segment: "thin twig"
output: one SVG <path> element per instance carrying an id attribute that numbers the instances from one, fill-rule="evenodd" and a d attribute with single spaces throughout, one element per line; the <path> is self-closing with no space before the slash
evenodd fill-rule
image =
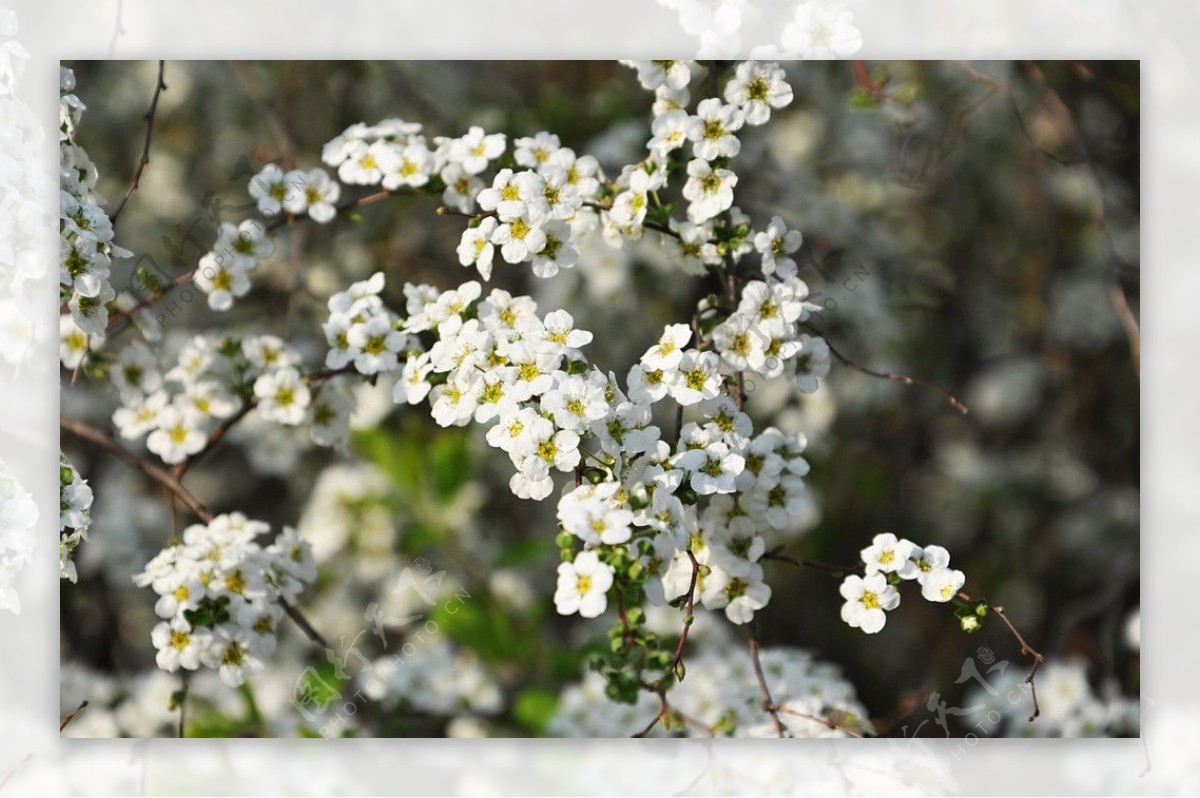
<path id="1" fill-rule="evenodd" d="M 146 122 L 146 131 L 142 151 L 136 166 L 130 183 L 124 196 L 110 217 L 114 230 L 117 222 L 128 202 L 139 186 L 140 179 L 145 168 L 150 163 L 150 151 L 156 114 L 161 94 L 167 87 L 164 81 L 165 61 L 159 60 L 158 65 L 157 80 L 155 89 L 149 108 L 143 118 Z"/>
<path id="2" fill-rule="evenodd" d="M 691 627 L 694 621 L 694 606 L 696 589 L 700 568 L 700 564 L 691 549 L 689 547 L 687 554 L 691 562 L 692 570 L 687 596 L 686 613 L 680 637 L 675 652 L 672 664 L 672 671 L 678 680 L 678 671 L 682 661 L 683 653 Z"/>
<path id="3" fill-rule="evenodd" d="M 868 376 L 899 382 L 910 386 L 919 384 L 933 388 L 942 393 L 953 408 L 964 416 L 969 412 L 967 406 L 948 390 L 940 385 L 925 379 L 897 373 L 876 371 L 863 366 L 853 361 L 839 351 L 832 343 L 827 336 L 809 322 L 805 322 L 804 327 L 810 332 L 824 339 L 831 353 L 844 364 Z"/>
<path id="4" fill-rule="evenodd" d="M 774 704 L 772 709 L 778 713 L 782 713 L 810 720 L 821 724 L 832 730 L 836 730 L 841 731 L 851 736 L 862 739 L 866 736 L 861 732 L 838 723 L 827 717 L 814 715 L 797 711 L 782 705 Z"/>
<path id="5" fill-rule="evenodd" d="M 1036 692 L 1035 677 L 1040 667 L 1045 661 L 1045 656 L 1030 646 L 1008 617 L 1002 606 L 991 607 L 1009 629 L 1021 646 L 1020 653 L 1032 658 L 1033 664 L 1024 681 L 1030 686 L 1033 709 L 1028 719 L 1032 723 L 1040 714 L 1040 708 Z"/>
<path id="6" fill-rule="evenodd" d="M 110 330 L 119 323 L 128 319 L 138 312 L 152 305 L 171 291 L 193 280 L 196 270 L 192 269 L 166 284 L 157 288 L 127 310 L 113 314 L 110 318 L 106 329 Z M 338 214 L 365 207 L 398 195 L 403 192 L 382 190 L 359 198 L 344 201 L 335 207 Z M 295 221 L 301 221 L 310 218 L 306 215 L 300 217 L 289 214 L 281 214 L 263 225 L 266 232 L 272 232 Z"/>
<path id="7" fill-rule="evenodd" d="M 81 439 L 94 444 L 108 451 L 130 466 L 141 472 L 167 489 L 180 499 L 193 513 L 205 523 L 210 523 L 214 515 L 189 491 L 180 482 L 172 473 L 140 458 L 116 442 L 111 433 L 81 421 L 65 417 L 60 417 L 60 427 Z"/>
<path id="8" fill-rule="evenodd" d="M 779 710 L 772 698 L 762 667 L 759 654 L 759 645 L 756 633 L 752 628 L 749 633 L 747 639 L 749 650 L 755 673 L 763 700 L 763 709 L 770 713 L 778 736 L 782 738 L 786 736 L 786 728 L 779 716 Z"/>
<path id="9" fill-rule="evenodd" d="M 694 726 L 704 732 L 710 737 L 716 737 L 715 728 L 694 717 L 677 710 L 671 706 L 664 690 L 659 689 L 654 691 L 660 702 L 660 709 L 650 723 L 637 732 L 631 735 L 632 738 L 645 738 L 665 719 L 676 719 L 686 725 Z"/>
<path id="10" fill-rule="evenodd" d="M 782 554 L 777 549 L 763 554 L 761 559 L 783 562 L 799 567 L 810 567 L 825 571 L 835 578 L 841 578 L 858 571 L 857 567 L 834 566 L 805 558 L 794 557 Z"/>
<path id="11" fill-rule="evenodd" d="M 85 698 L 75 710 L 67 714 L 61 719 L 60 726 L 60 734 L 76 717 L 80 712 L 90 704 Z"/>
<path id="12" fill-rule="evenodd" d="M 1047 658 L 1029 644 L 1010 619 L 1002 606 L 995 605 L 990 607 L 1006 626 L 1020 646 L 1020 653 L 1033 659 L 1033 664 L 1024 681 L 1030 686 L 1033 710 L 1028 719 L 1030 723 L 1040 715 L 1040 706 L 1037 698 L 1035 682 L 1036 673 Z M 974 601 L 969 595 L 961 591 L 958 595 L 959 600 L 970 603 Z"/>
<path id="13" fill-rule="evenodd" d="M 178 737 L 182 738 L 186 737 L 186 705 L 189 689 L 188 672 L 184 669 L 181 673 L 181 686 L 178 698 L 179 709 L 178 730 Z"/>
<path id="14" fill-rule="evenodd" d="M 318 632 L 301 612 L 298 608 L 291 604 L 281 598 L 278 602 L 288 616 L 310 640 L 325 649 L 329 649 L 330 647 L 324 636 Z"/>

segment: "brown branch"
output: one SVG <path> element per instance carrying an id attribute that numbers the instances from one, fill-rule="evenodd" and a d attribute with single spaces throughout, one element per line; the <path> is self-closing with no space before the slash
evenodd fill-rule
<path id="1" fill-rule="evenodd" d="M 1034 663 L 1024 681 L 1030 686 L 1033 710 L 1028 719 L 1032 723 L 1040 714 L 1040 708 L 1036 693 L 1035 678 L 1039 669 L 1046 659 L 1044 655 L 1039 652 L 1029 644 L 1010 619 L 1002 606 L 989 606 L 1003 622 L 1020 646 L 1020 653 L 1031 658 Z M 974 601 L 966 592 L 959 592 L 958 599 L 969 603 Z"/>
<path id="2" fill-rule="evenodd" d="M 897 373 L 877 371 L 863 366 L 853 361 L 839 351 L 832 343 L 828 337 L 807 321 L 803 326 L 808 331 L 824 339 L 831 353 L 843 364 L 869 376 L 899 382 L 909 386 L 916 385 L 924 385 L 935 389 L 943 394 L 954 409 L 964 416 L 969 412 L 967 406 L 948 390 L 940 385 L 925 379 Z"/>
<path id="3" fill-rule="evenodd" d="M 851 567 L 835 566 L 804 558 L 794 557 L 781 554 L 777 549 L 763 554 L 761 559 L 783 562 L 799 567 L 810 567 L 828 572 L 832 577 L 841 578 L 857 572 L 859 567 Z"/>
<path id="4" fill-rule="evenodd" d="M 87 441 L 106 450 L 133 468 L 141 472 L 164 487 L 176 496 L 204 523 L 210 523 L 214 515 L 189 491 L 180 482 L 171 472 L 144 460 L 117 443 L 111 434 L 87 423 L 66 417 L 60 417 L 60 427 L 82 440 Z"/>
<path id="5" fill-rule="evenodd" d="M 318 632 L 301 612 L 298 608 L 281 598 L 277 600 L 287 615 L 308 638 L 315 643 L 325 649 L 329 649 L 330 647 L 324 636 Z"/>
<path id="6" fill-rule="evenodd" d="M 90 703 L 85 698 L 75 710 L 62 717 L 60 724 L 60 734 Z"/>
<path id="7" fill-rule="evenodd" d="M 882 103 L 885 99 L 885 95 L 882 87 L 876 84 L 872 79 L 869 72 L 866 61 L 862 60 L 852 60 L 850 62 L 856 85 L 860 89 L 868 93 L 870 97 L 878 103 Z"/>
<path id="8" fill-rule="evenodd" d="M 690 547 L 687 551 L 692 567 L 692 572 L 687 594 L 686 613 L 680 638 L 677 644 L 672 664 L 672 671 L 680 681 L 679 670 L 682 661 L 683 653 L 691 627 L 694 621 L 694 607 L 696 588 L 700 569 L 700 565 Z"/>
<path id="9" fill-rule="evenodd" d="M 1135 374 L 1140 378 L 1140 327 L 1129 306 L 1125 292 L 1119 281 L 1114 280 L 1110 294 L 1113 307 L 1125 331 Z"/>
<path id="10" fill-rule="evenodd" d="M 1008 617 L 1002 606 L 991 607 L 1005 624 L 1021 646 L 1020 653 L 1032 658 L 1033 664 L 1024 681 L 1030 686 L 1033 709 L 1028 719 L 1032 723 L 1040 714 L 1040 708 L 1036 692 L 1035 677 L 1040 667 L 1045 661 L 1045 656 L 1030 646 Z"/>
<path id="11" fill-rule="evenodd" d="M 195 275 L 195 268 L 181 275 L 174 280 L 157 288 L 129 309 L 113 314 L 110 318 L 106 329 L 110 330 L 115 326 L 158 301 L 171 291 L 193 280 Z M 343 202 L 336 206 L 337 214 L 368 206 L 398 195 L 399 191 L 382 190 L 372 194 Z M 310 218 L 306 216 L 296 216 L 289 214 L 282 214 L 263 225 L 266 232 L 272 232 L 295 221 Z"/>
<path id="12" fill-rule="evenodd" d="M 184 669 L 181 673 L 181 685 L 178 697 L 179 718 L 178 721 L 178 737 L 182 738 L 186 737 L 186 703 L 189 690 L 189 685 L 188 672 Z"/>
<path id="13" fill-rule="evenodd" d="M 782 738 L 786 736 L 786 728 L 779 716 L 779 710 L 772 698 L 762 667 L 759 654 L 759 643 L 755 632 L 752 628 L 747 638 L 748 646 L 763 702 L 762 706 L 764 710 L 770 713 L 778 736 Z"/>
<path id="14" fill-rule="evenodd" d="M 648 725 L 639 731 L 631 735 L 632 738 L 646 738 L 665 718 L 669 721 L 673 719 L 679 721 L 683 724 L 693 726 L 703 731 L 710 737 L 716 737 L 716 729 L 700 720 L 676 709 L 671 706 L 666 696 L 665 690 L 654 690 L 660 702 L 660 708 L 658 712 Z"/>
<path id="15" fill-rule="evenodd" d="M 167 87 L 164 81 L 165 61 L 159 60 L 156 87 L 149 108 L 143 118 L 146 122 L 146 131 L 142 151 L 136 166 L 130 183 L 124 196 L 110 217 L 113 228 L 116 228 L 117 222 L 128 202 L 138 188 L 143 171 L 150 161 L 150 151 L 156 114 L 161 94 Z"/>
<path id="16" fill-rule="evenodd" d="M 861 732 L 838 723 L 827 717 L 814 715 L 797 711 L 782 705 L 774 704 L 772 706 L 774 712 L 786 714 L 810 720 L 821 724 L 832 730 L 836 730 L 841 731 L 851 736 L 862 739 L 866 736 Z"/>

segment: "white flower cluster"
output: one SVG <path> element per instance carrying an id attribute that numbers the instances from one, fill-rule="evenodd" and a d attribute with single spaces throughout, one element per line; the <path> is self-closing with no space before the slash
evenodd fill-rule
<path id="1" fill-rule="evenodd" d="M 687 592 L 692 570 L 688 548 L 705 570 L 698 593 L 705 607 L 724 610 L 731 620 L 745 624 L 771 597 L 757 561 L 767 549 L 794 534 L 811 509 L 802 478 L 809 469 L 801 455 L 806 441 L 769 428 L 755 436 L 749 419 L 724 392 L 726 360 L 714 352 L 686 349 L 691 333 L 685 324 L 672 326 L 629 373 L 627 395 L 615 378 L 588 365 L 581 350 L 593 337 L 562 310 L 539 316 L 534 300 L 495 289 L 483 300 L 480 284 L 471 281 L 445 293 L 428 286 L 406 285 L 408 319 L 397 319 L 379 300 L 384 276 L 378 274 L 330 300 L 331 316 L 326 328 L 329 366 L 354 364 L 365 375 L 398 368 L 398 354 L 407 354 L 394 390 L 394 401 L 415 404 L 429 399 L 434 419 L 442 426 L 462 426 L 474 421 L 488 426 L 487 442 L 508 454 L 515 470 L 509 486 L 518 497 L 542 500 L 554 491 L 553 473 L 572 473 L 591 462 L 602 476 L 567 493 L 559 503 L 559 522 L 586 547 L 573 562 L 559 566 L 558 611 L 594 617 L 604 611 L 613 571 L 591 548 L 633 545 L 644 556 L 651 581 L 647 589 L 653 602 L 671 601 Z M 684 424 L 674 450 L 651 422 L 653 404 L 669 396 L 681 406 L 696 406 L 700 419 Z M 796 319 L 803 306 L 784 293 L 769 294 L 764 290 L 750 294 L 757 313 Z M 420 334 L 433 332 L 438 336 L 428 351 L 421 351 Z M 696 501 L 713 496 L 701 517 Z M 380 320 L 374 335 L 364 331 Z M 581 445 L 594 440 L 595 451 Z"/>
<path id="2" fill-rule="evenodd" d="M 89 350 L 101 345 L 108 322 L 108 305 L 116 296 L 109 280 L 112 261 L 133 254 L 115 244 L 113 225 L 108 215 L 99 205 L 99 199 L 94 193 L 98 175 L 96 168 L 84 149 L 75 142 L 76 129 L 85 106 L 73 93 L 74 76 L 70 69 L 62 68 L 60 75 L 60 301 L 65 302 L 70 312 L 62 317 L 63 337 L 70 340 L 69 355 L 64 353 L 63 364 L 70 368 L 78 364 Z"/>
<path id="3" fill-rule="evenodd" d="M 861 558 L 865 566 L 865 576 L 850 575 L 841 583 L 840 592 L 845 601 L 840 616 L 848 624 L 870 634 L 879 632 L 886 623 L 886 612 L 897 608 L 901 599 L 896 585 L 903 580 L 916 580 L 926 601 L 942 603 L 949 602 L 957 596 L 965 581 L 964 572 L 948 568 L 950 557 L 946 549 L 937 545 L 922 547 L 889 533 L 875 535 L 871 545 L 861 551 Z"/>
<path id="4" fill-rule="evenodd" d="M 383 656 L 375 661 L 370 669 L 365 669 L 357 676 L 365 696 L 391 710 L 399 706 L 440 717 L 494 715 L 503 709 L 503 693 L 499 681 L 479 660 L 473 652 L 455 648 L 442 637 L 406 645 L 400 654 Z"/>
<path id="5" fill-rule="evenodd" d="M 0 460 L 0 610 L 7 609 L 17 614 L 20 609 L 20 602 L 13 583 L 16 576 L 31 559 L 35 536 L 34 526 L 38 517 L 37 507 L 30 495 L 9 471 L 6 465 Z"/>
<path id="6" fill-rule="evenodd" d="M 671 708 L 692 720 L 672 729 L 687 736 L 706 737 L 710 730 L 720 736 L 753 737 L 777 737 L 771 716 L 763 709 L 762 693 L 750 659 L 730 640 L 724 646 L 710 648 L 688 658 L 687 678 L 668 693 Z M 773 700 L 785 710 L 778 713 L 789 737 L 846 737 L 844 728 L 869 732 L 867 711 L 859 701 L 854 688 L 833 665 L 815 659 L 811 653 L 801 649 L 781 647 L 761 649 L 760 661 Z M 548 734 L 565 737 L 627 737 L 643 728 L 659 709 L 657 697 L 643 691 L 635 705 L 614 702 L 606 697 L 604 678 L 596 673 L 588 673 L 581 682 L 567 687 L 560 695 L 558 707 L 549 725 Z M 820 719 L 828 719 L 841 728 L 832 728 Z M 654 733 L 663 734 L 660 726 Z"/>
<path id="7" fill-rule="evenodd" d="M 261 420 L 291 427 L 309 420 L 313 442 L 330 446 L 345 439 L 353 398 L 332 380 L 313 386 L 313 379 L 299 373 L 300 355 L 281 338 L 269 335 L 216 338 L 199 334 L 188 341 L 179 353 L 176 365 L 163 374 L 152 351 L 137 341 L 122 349 L 111 369 L 110 378 L 121 394 L 122 404 L 113 414 L 113 422 L 124 438 L 134 440 L 146 435 L 146 447 L 168 464 L 180 463 L 207 448 L 210 433 L 236 414 L 249 410 Z"/>
<path id="8" fill-rule="evenodd" d="M 200 258 L 194 274 L 194 284 L 207 295 L 207 303 L 212 310 L 223 311 L 230 309 L 235 298 L 245 295 L 250 289 L 250 274 L 255 271 L 260 261 L 271 256 L 275 246 L 263 224 L 259 220 L 249 219 L 237 225 L 227 222 L 221 224 L 212 250 Z"/>
<path id="9" fill-rule="evenodd" d="M 82 541 L 87 539 L 87 534 L 91 525 L 90 509 L 93 501 L 92 489 L 66 457 L 60 453 L 60 577 L 75 582 L 77 578 L 76 566 L 73 560 L 74 551 Z"/>
<path id="10" fill-rule="evenodd" d="M 608 219 L 623 236 L 638 238 L 651 208 L 662 207 L 658 192 L 666 187 L 674 162 L 686 163 L 687 180 L 681 191 L 687 205 L 688 226 L 674 228 L 682 236 L 685 253 L 701 252 L 706 248 L 715 253 L 712 221 L 721 214 L 732 210 L 737 176 L 729 167 L 729 161 L 740 153 L 741 142 L 736 134 L 745 126 L 761 125 L 769 120 L 772 109 L 786 107 L 794 96 L 779 65 L 744 62 L 737 66 L 735 76 L 725 83 L 724 98 L 712 97 L 699 101 L 693 115 L 684 110 L 691 100 L 689 86 L 693 71 L 689 61 L 625 61 L 626 65 L 636 68 L 641 86 L 656 92 L 652 137 L 647 144 L 648 156 L 642 163 L 627 167 L 620 176 Z"/>
<path id="11" fill-rule="evenodd" d="M 159 597 L 154 610 L 161 621 L 151 630 L 159 667 L 169 672 L 207 667 L 217 670 L 223 682 L 233 687 L 242 684 L 248 674 L 260 669 L 276 645 L 275 631 L 284 611 L 278 602 L 292 603 L 317 574 L 309 545 L 288 527 L 265 549 L 255 539 L 270 529 L 269 525 L 234 513 L 215 517 L 210 523 L 193 525 L 184 530 L 181 541 L 160 551 L 133 580 L 140 587 L 150 586 Z"/>

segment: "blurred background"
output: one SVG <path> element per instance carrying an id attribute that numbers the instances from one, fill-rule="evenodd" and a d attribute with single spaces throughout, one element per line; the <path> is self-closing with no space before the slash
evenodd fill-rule
<path id="1" fill-rule="evenodd" d="M 869 369 L 913 375 L 945 387 L 971 409 L 963 417 L 936 388 L 879 379 L 838 363 L 819 392 L 805 398 L 770 382 L 753 386 L 747 408 L 757 423 L 806 433 L 819 516 L 790 554 L 848 566 L 879 531 L 949 548 L 970 593 L 1000 603 L 1035 648 L 1084 675 L 1095 694 L 1138 695 L 1137 651 L 1131 622 L 1139 602 L 1139 392 L 1136 323 L 1139 290 L 1139 66 L 1124 62 L 805 62 L 787 66 L 796 99 L 763 127 L 744 132 L 736 202 L 761 228 L 776 213 L 806 236 L 797 262 L 823 312 L 816 322 L 839 352 Z M 360 708 L 377 734 L 453 734 L 456 714 L 485 715 L 489 734 L 543 734 L 561 686 L 579 681 L 588 646 L 605 645 L 603 625 L 558 617 L 550 600 L 557 557 L 553 505 L 518 501 L 507 491 L 508 460 L 488 448 L 479 429 L 441 430 L 417 408 L 393 408 L 388 384 L 362 394 L 351 453 L 315 451 L 287 429 L 247 425 L 189 474 L 190 486 L 209 506 L 299 528 L 315 547 L 322 574 L 305 610 L 330 640 L 357 640 L 370 604 L 386 619 L 421 609 L 419 596 L 392 589 L 406 567 L 447 573 L 438 590 L 470 594 L 459 611 L 441 614 L 431 670 L 454 664 L 451 704 L 423 703 L 402 690 Z M 218 224 L 255 215 L 245 185 L 263 163 L 315 168 L 322 145 L 353 122 L 398 117 L 423 124 L 427 134 L 456 136 L 475 124 L 516 137 L 550 130 L 578 152 L 596 155 L 611 177 L 639 155 L 649 132 L 649 95 L 622 65 L 586 62 L 255 63 L 167 62 L 150 163 L 121 221 L 118 241 L 167 278 L 189 271 L 211 244 Z M 79 551 L 79 583 L 62 591 L 63 712 L 86 695 L 99 707 L 70 726 L 75 734 L 170 734 L 169 695 L 178 682 L 154 669 L 152 596 L 129 581 L 171 535 L 163 495 L 103 453 L 67 449 L 96 492 L 92 537 Z M 211 313 L 197 292 L 159 302 L 167 361 L 197 331 L 273 333 L 301 348 L 309 365 L 321 362 L 326 297 L 377 270 L 387 271 L 387 304 L 401 309 L 405 280 L 448 288 L 475 276 L 454 258 L 463 220 L 435 215 L 436 199 L 415 196 L 364 207 L 354 221 L 289 229 L 256 275 L 254 291 L 226 314 Z M 1023 673 L 1028 661 L 996 618 L 968 637 L 946 607 L 907 599 L 879 635 L 866 636 L 840 621 L 837 582 L 822 572 L 766 563 L 774 599 L 757 620 L 764 645 L 797 645 L 840 667 L 884 735 L 943 734 L 928 718 L 927 696 L 964 707 L 979 682 L 962 679 L 967 659 Z M 634 248 L 585 251 L 578 267 L 544 282 L 519 269 L 498 269 L 492 284 L 535 297 L 543 311 L 562 306 L 597 337 L 587 353 L 619 375 L 708 288 L 681 278 L 650 236 Z M 96 162 L 110 209 L 122 197 L 140 150 L 158 65 L 152 62 L 74 62 L 78 96 L 87 105 L 78 139 Z M 271 672 L 243 691 L 198 683 L 189 735 L 290 735 L 313 730 L 288 702 L 306 664 L 319 664 L 322 684 L 342 686 L 299 635 L 285 631 Z M 116 390 L 82 379 L 63 390 L 62 413 L 108 425 Z M 373 660 L 399 644 L 369 632 L 357 644 Z"/>

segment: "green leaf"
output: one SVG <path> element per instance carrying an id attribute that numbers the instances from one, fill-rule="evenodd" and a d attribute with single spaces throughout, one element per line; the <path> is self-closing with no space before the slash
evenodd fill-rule
<path id="1" fill-rule="evenodd" d="M 513 705 L 513 715 L 518 724 L 532 733 L 539 736 L 543 735 L 548 722 L 553 716 L 557 708 L 557 696 L 554 692 L 537 688 L 531 688 L 524 691 L 517 696 Z"/>

